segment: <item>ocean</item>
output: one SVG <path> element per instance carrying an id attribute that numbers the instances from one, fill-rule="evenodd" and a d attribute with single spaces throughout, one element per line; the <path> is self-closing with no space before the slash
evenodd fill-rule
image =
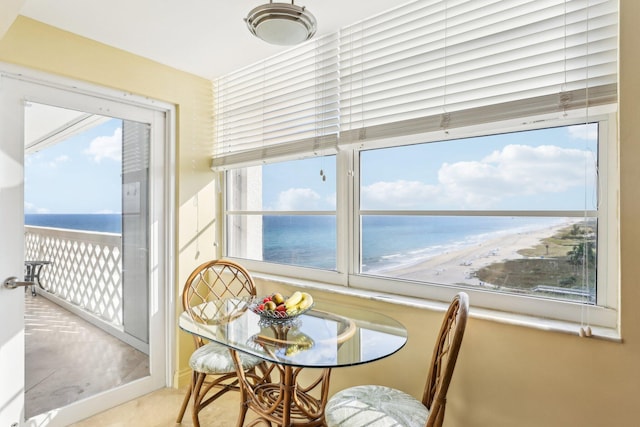
<path id="1" fill-rule="evenodd" d="M 550 227 L 565 222 L 566 218 L 510 217 L 471 217 L 365 216 L 362 220 L 362 247 L 361 260 L 363 272 L 373 273 L 387 269 L 410 265 L 438 254 L 477 244 L 489 238 Z M 265 261 L 332 270 L 336 270 L 336 222 L 334 216 L 263 216 L 263 257 Z M 69 229 L 115 233 L 121 233 L 121 214 L 26 214 L 24 223 L 29 225 Z"/>
<path id="2" fill-rule="evenodd" d="M 388 216 L 364 216 L 362 220 L 362 252 L 360 256 L 363 272 L 371 273 L 413 264 L 438 254 L 477 244 L 488 239 L 507 234 L 519 233 L 546 228 L 566 222 L 566 218 L 512 217 Z M 263 218 L 263 256 L 266 261 L 333 270 L 336 270 L 336 233 L 335 218 L 331 216 L 268 216 Z"/>
<path id="3" fill-rule="evenodd" d="M 121 219 L 121 214 L 25 214 L 25 225 L 48 227 L 77 230 L 116 233 L 121 233 L 122 228 Z"/>

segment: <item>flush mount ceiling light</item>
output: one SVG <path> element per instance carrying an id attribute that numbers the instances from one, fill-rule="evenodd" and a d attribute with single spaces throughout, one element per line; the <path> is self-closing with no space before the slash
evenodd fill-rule
<path id="1" fill-rule="evenodd" d="M 279 45 L 294 45 L 305 41 L 311 38 L 316 32 L 316 20 L 314 16 L 303 7 L 294 5 L 293 0 L 291 4 L 285 3 L 270 3 L 259 6 L 250 11 L 245 21 L 252 34 L 269 43 Z"/>

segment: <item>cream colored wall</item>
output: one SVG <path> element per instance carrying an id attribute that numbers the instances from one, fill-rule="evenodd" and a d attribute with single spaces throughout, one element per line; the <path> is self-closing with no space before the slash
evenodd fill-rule
<path id="1" fill-rule="evenodd" d="M 213 243 L 214 193 L 213 176 L 209 166 L 212 149 L 212 86 L 210 81 L 159 64 L 136 56 L 54 28 L 24 17 L 19 17 L 0 41 L 0 61 L 14 64 L 119 90 L 167 102 L 176 106 L 176 175 L 177 179 L 176 214 L 176 289 L 183 282 L 196 265 L 205 260 L 215 257 Z M 177 333 L 178 365 L 185 371 L 193 340 L 185 333 Z M 179 312 L 179 300 L 174 312 Z"/>
<path id="2" fill-rule="evenodd" d="M 445 427 L 507 427 L 638 426 L 640 390 L 640 309 L 640 287 L 636 283 L 640 274 L 640 220 L 640 169 L 636 164 L 640 158 L 640 85 L 640 56 L 638 50 L 640 35 L 640 3 L 635 0 L 620 0 L 621 9 L 620 112 L 619 127 L 621 183 L 620 204 L 621 230 L 621 303 L 623 343 L 615 343 L 473 319 L 469 323 L 449 395 Z M 179 284 L 198 262 L 213 256 L 213 204 L 215 189 L 208 167 L 210 129 L 198 123 L 210 115 L 208 100 L 201 97 L 209 82 L 25 19 L 20 18 L 0 43 L 0 61 L 11 62 L 164 100 L 178 105 L 178 184 L 177 275 Z M 426 364 L 443 314 L 347 298 L 354 302 L 387 312 L 408 326 L 410 339 L 405 348 L 392 357 L 366 366 L 336 369 L 332 376 L 332 392 L 347 386 L 364 383 L 381 383 L 398 387 L 419 396 L 426 372 Z M 179 363 L 183 369 L 190 350 L 189 339 L 178 333 L 180 353 Z M 276 290 L 275 286 L 259 283 L 261 292 Z M 315 291 L 314 297 L 330 299 L 330 295 Z M 199 233 L 196 229 L 195 214 L 199 210 Z M 196 210 L 196 195 L 200 206 Z"/>

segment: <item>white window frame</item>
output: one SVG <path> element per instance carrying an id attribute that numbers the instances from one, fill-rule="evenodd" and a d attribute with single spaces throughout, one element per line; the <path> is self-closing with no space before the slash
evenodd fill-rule
<path id="1" fill-rule="evenodd" d="M 609 328 L 617 327 L 617 318 L 619 281 L 617 268 L 619 247 L 616 212 L 618 187 L 617 149 L 614 113 L 581 118 L 577 117 L 564 120 L 540 117 L 533 118 L 526 124 L 510 122 L 488 124 L 465 129 L 452 129 L 427 135 L 415 135 L 409 138 L 400 138 L 379 141 L 374 145 L 369 143 L 365 149 L 399 146 L 420 142 L 424 143 L 455 139 L 484 136 L 492 134 L 580 124 L 586 121 L 599 123 L 598 161 L 599 167 L 599 189 L 598 226 L 597 305 L 580 304 L 576 302 L 509 294 L 466 287 L 439 286 L 422 283 L 411 283 L 386 277 L 374 277 L 359 274 L 358 255 L 359 230 L 354 227 L 348 286 L 353 288 L 385 293 L 392 280 L 395 294 L 433 300 L 446 301 L 461 289 L 468 293 L 476 306 L 504 312 L 514 312 L 539 317 L 575 322 L 582 322 L 586 316 L 591 324 Z M 359 200 L 358 162 L 354 162 L 353 202 Z M 360 224 L 360 210 L 352 209 L 350 221 L 354 224 Z M 460 215 L 460 211 L 442 211 L 443 215 Z M 522 211 L 523 216 L 528 214 L 535 216 L 536 212 Z M 559 216 L 565 215 L 560 211 Z"/>
<path id="2" fill-rule="evenodd" d="M 619 283 L 617 266 L 618 262 L 617 208 L 618 176 L 616 135 L 615 130 L 615 112 L 587 113 L 583 110 L 570 112 L 562 121 L 556 115 L 532 117 L 528 120 L 517 120 L 410 136 L 367 142 L 366 146 L 359 144 L 340 150 L 336 159 L 337 181 L 337 272 L 329 271 L 244 259 L 238 260 L 257 273 L 289 277 L 291 281 L 303 280 L 337 285 L 355 293 L 365 291 L 384 295 L 391 300 L 409 297 L 427 300 L 447 301 L 461 289 L 470 294 L 475 306 L 497 311 L 572 322 L 583 322 L 587 317 L 589 324 L 613 329 L 617 326 L 618 295 Z M 359 171 L 357 157 L 361 150 L 482 136 L 493 134 L 580 124 L 587 122 L 599 122 L 599 139 L 598 146 L 599 178 L 597 296 L 598 306 L 545 298 L 509 294 L 466 287 L 441 286 L 359 274 L 360 212 L 356 204 L 359 199 Z M 254 212 L 225 211 L 223 218 L 228 214 L 250 213 Z M 389 292 L 389 283 L 393 283 L 393 293 Z M 523 216 L 537 213 L 522 211 Z M 260 214 L 271 214 L 267 210 Z M 460 212 L 449 212 L 455 216 Z"/>

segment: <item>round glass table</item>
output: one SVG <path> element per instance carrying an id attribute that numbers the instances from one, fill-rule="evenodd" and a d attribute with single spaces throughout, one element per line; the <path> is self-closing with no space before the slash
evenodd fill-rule
<path id="1" fill-rule="evenodd" d="M 402 348 L 407 340 L 407 329 L 398 321 L 384 314 L 352 305 L 321 301 L 316 301 L 312 309 L 294 318 L 278 320 L 263 317 L 250 310 L 256 303 L 250 298 L 233 298 L 207 302 L 182 313 L 179 318 L 179 325 L 182 330 L 229 347 L 236 361 L 236 367 L 241 366 L 237 352 L 249 354 L 271 363 L 270 369 L 259 378 L 248 377 L 242 369 L 237 369 L 243 397 L 243 406 L 238 425 L 243 425 L 248 408 L 253 410 L 260 419 L 282 426 L 304 425 L 309 426 L 323 425 L 330 375 L 333 368 L 365 364 L 390 356 Z M 315 379 L 302 384 L 300 373 L 304 368 L 320 368 L 320 373 Z"/>

